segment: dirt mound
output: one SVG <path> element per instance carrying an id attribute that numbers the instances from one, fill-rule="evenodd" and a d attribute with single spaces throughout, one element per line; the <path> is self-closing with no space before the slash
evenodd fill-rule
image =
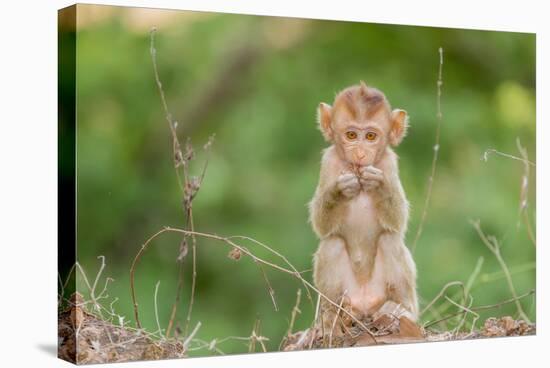
<path id="1" fill-rule="evenodd" d="M 324 333 L 320 327 L 316 326 L 306 330 L 297 332 L 287 337 L 282 346 L 282 350 L 287 351 L 336 347 L 344 347 L 363 346 L 379 344 L 391 344 L 421 342 L 446 341 L 494 337 L 534 335 L 536 331 L 535 324 L 529 324 L 522 320 L 515 320 L 511 317 L 490 318 L 486 320 L 482 328 L 478 331 L 453 333 L 448 331 L 443 332 L 429 329 L 425 329 L 413 322 L 405 316 L 397 308 L 392 311 L 384 310 L 377 313 L 372 317 L 362 320 L 360 324 L 355 321 L 351 321 L 344 328 L 344 333 L 337 336 Z"/>
<path id="2" fill-rule="evenodd" d="M 77 300 L 72 307 L 59 313 L 58 320 L 58 357 L 73 363 L 82 364 L 122 362 L 142 360 L 153 360 L 186 357 L 185 350 L 182 343 L 178 341 L 156 341 L 143 331 L 116 326 L 85 311 Z"/>

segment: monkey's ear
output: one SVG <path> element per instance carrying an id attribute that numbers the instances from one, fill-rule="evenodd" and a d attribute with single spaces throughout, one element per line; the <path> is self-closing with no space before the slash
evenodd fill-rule
<path id="1" fill-rule="evenodd" d="M 321 102 L 318 108 L 317 118 L 320 129 L 326 141 L 331 142 L 333 135 L 332 126 L 331 128 L 332 122 L 332 107 L 329 105 Z"/>
<path id="2" fill-rule="evenodd" d="M 391 114 L 391 123 L 392 125 L 389 134 L 389 141 L 391 145 L 395 146 L 399 145 L 405 136 L 409 125 L 409 117 L 406 111 L 399 109 L 394 109 Z"/>

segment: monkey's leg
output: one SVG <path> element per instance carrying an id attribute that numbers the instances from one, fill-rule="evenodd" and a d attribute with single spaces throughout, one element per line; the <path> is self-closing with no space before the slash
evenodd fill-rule
<path id="1" fill-rule="evenodd" d="M 400 234 L 394 233 L 384 233 L 379 238 L 379 246 L 374 273 L 377 272 L 376 268 L 378 264 L 381 270 L 385 270 L 375 276 L 379 278 L 377 282 L 386 287 L 387 299 L 399 304 L 410 313 L 407 317 L 413 321 L 416 321 L 418 317 L 418 304 L 416 290 L 416 268 L 413 259 L 409 250 L 404 244 Z"/>
<path id="2" fill-rule="evenodd" d="M 360 284 L 361 288 L 359 293 L 352 295 L 352 305 L 361 310 L 364 315 L 371 316 L 386 302 L 388 296 L 386 287 L 387 283 L 387 274 L 389 271 L 386 264 L 386 258 L 383 250 L 378 243 L 378 249 L 375 254 L 372 263 L 372 270 L 369 277 L 365 280 L 364 276 Z M 363 269 L 358 272 L 368 275 L 369 274 L 368 269 Z"/>
<path id="3" fill-rule="evenodd" d="M 318 289 L 335 303 L 339 305 L 346 296 L 352 293 L 355 293 L 358 288 L 352 269 L 351 262 L 346 247 L 345 241 L 339 237 L 333 236 L 322 240 L 315 255 L 314 266 L 314 281 Z M 343 331 L 337 314 L 338 308 L 324 298 L 321 298 L 321 310 L 322 326 L 324 335 L 328 335 L 331 333 L 335 335 L 341 335 Z"/>

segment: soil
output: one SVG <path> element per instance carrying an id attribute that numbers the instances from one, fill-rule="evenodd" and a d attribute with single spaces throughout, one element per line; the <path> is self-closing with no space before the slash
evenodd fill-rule
<path id="1" fill-rule="evenodd" d="M 72 307 L 60 312 L 58 318 L 58 357 L 67 361 L 77 364 L 83 364 L 121 362 L 145 360 L 154 360 L 186 357 L 185 350 L 182 343 L 178 341 L 156 341 L 143 331 L 114 325 L 110 322 L 104 321 L 85 311 L 78 303 L 74 303 Z"/>
<path id="2" fill-rule="evenodd" d="M 282 350 L 288 351 L 334 347 L 344 347 L 363 346 L 379 344 L 390 344 L 424 342 L 447 341 L 495 337 L 515 336 L 536 335 L 536 324 L 529 324 L 522 320 L 514 320 L 511 316 L 506 316 L 497 318 L 493 317 L 486 320 L 481 329 L 469 332 L 462 332 L 438 331 L 434 329 L 425 329 L 413 322 L 405 316 L 399 316 L 399 314 L 385 312 L 376 314 L 371 318 L 361 320 L 361 324 L 352 321 L 348 321 L 342 332 L 338 336 L 326 334 L 317 326 L 303 331 L 299 331 L 287 337 L 282 346 Z"/>
<path id="3" fill-rule="evenodd" d="M 386 344 L 445 341 L 496 337 L 534 335 L 536 332 L 536 326 L 508 316 L 487 319 L 480 330 L 456 333 L 423 328 L 404 316 L 394 311 L 383 310 L 372 317 L 360 321 L 342 320 L 342 333 L 332 335 L 323 333 L 322 329 L 318 326 L 294 333 L 286 337 L 281 346 L 281 351 L 289 351 L 337 347 L 347 347 Z M 161 340 L 152 337 L 142 330 L 115 325 L 87 312 L 77 300 L 73 300 L 70 307 L 59 313 L 58 328 L 58 354 L 59 358 L 78 364 L 106 363 L 179 358 L 187 357 L 183 343 L 175 339 Z"/>

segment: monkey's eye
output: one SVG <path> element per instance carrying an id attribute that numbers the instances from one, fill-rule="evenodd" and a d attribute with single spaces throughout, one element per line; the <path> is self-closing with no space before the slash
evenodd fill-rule
<path id="1" fill-rule="evenodd" d="M 374 141 L 376 139 L 377 135 L 376 133 L 372 132 L 368 132 L 365 137 L 366 137 L 366 139 L 370 141 Z"/>
<path id="2" fill-rule="evenodd" d="M 355 140 L 357 137 L 357 133 L 353 131 L 350 131 L 346 132 L 346 137 L 351 140 Z"/>

